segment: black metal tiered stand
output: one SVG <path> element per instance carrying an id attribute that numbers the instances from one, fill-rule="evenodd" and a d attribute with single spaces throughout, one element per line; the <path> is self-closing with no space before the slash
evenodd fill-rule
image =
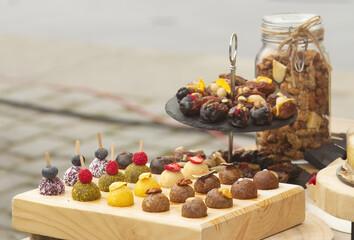
<path id="1" fill-rule="evenodd" d="M 297 118 L 297 112 L 292 116 L 285 120 L 274 119 L 270 125 L 266 125 L 260 126 L 253 123 L 250 118 L 248 122 L 248 126 L 242 128 L 238 128 L 230 124 L 226 119 L 222 121 L 215 123 L 204 123 L 199 121 L 199 116 L 185 116 L 181 111 L 176 96 L 173 96 L 166 104 L 165 109 L 167 114 L 179 122 L 194 127 L 209 130 L 219 131 L 224 132 L 229 134 L 229 147 L 228 145 L 229 157 L 228 162 L 231 162 L 231 158 L 233 147 L 233 138 L 234 132 L 253 132 L 262 131 L 279 128 L 290 124 L 294 122 Z M 237 47 L 237 36 L 234 32 L 231 37 L 229 47 L 229 53 L 231 76 L 231 98 L 234 102 L 235 96 L 235 79 Z"/>
<path id="2" fill-rule="evenodd" d="M 166 102 L 165 109 L 167 114 L 177 121 L 190 126 L 203 129 L 210 130 L 218 131 L 228 133 L 229 137 L 228 146 L 228 154 L 229 158 L 226 160 L 231 163 L 231 158 L 233 150 L 233 143 L 234 133 L 256 132 L 279 128 L 290 124 L 294 122 L 297 118 L 298 112 L 289 118 L 284 120 L 277 119 L 273 119 L 272 123 L 268 125 L 259 126 L 254 124 L 250 118 L 248 122 L 248 126 L 242 128 L 238 128 L 230 124 L 227 119 L 216 123 L 204 123 L 199 120 L 199 116 L 185 116 L 181 111 L 176 96 L 174 96 Z M 231 99 L 235 99 L 235 80 L 237 44 L 237 35 L 234 33 L 231 37 L 230 41 L 229 50 L 230 65 L 231 75 Z M 303 170 L 297 180 L 293 183 L 304 186 L 310 177 L 310 174 Z"/>

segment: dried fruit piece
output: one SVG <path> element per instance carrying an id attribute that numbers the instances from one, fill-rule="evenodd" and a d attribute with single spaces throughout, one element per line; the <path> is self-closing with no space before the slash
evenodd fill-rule
<path id="1" fill-rule="evenodd" d="M 125 182 L 116 182 L 112 183 L 109 187 L 109 191 L 111 191 L 121 188 L 123 186 L 127 186 L 127 183 Z"/>
<path id="2" fill-rule="evenodd" d="M 281 106 L 288 102 L 294 102 L 294 99 L 293 98 L 279 97 L 276 100 L 276 116 L 279 116 L 280 114 L 280 110 Z"/>
<path id="3" fill-rule="evenodd" d="M 230 85 L 223 79 L 221 78 L 216 80 L 216 84 L 219 85 L 219 86 L 224 88 L 229 95 L 231 92 L 231 90 Z"/>
<path id="4" fill-rule="evenodd" d="M 166 170 L 176 172 L 181 170 L 181 167 L 176 163 L 170 163 L 172 164 L 165 165 L 164 168 Z"/>
<path id="5" fill-rule="evenodd" d="M 205 83 L 203 79 L 204 78 L 199 78 L 198 87 L 201 91 L 205 91 Z"/>
<path id="6" fill-rule="evenodd" d="M 318 130 L 320 127 L 322 120 L 322 118 L 315 112 L 310 112 L 308 120 L 306 124 L 307 129 L 314 129 Z"/>
<path id="7" fill-rule="evenodd" d="M 273 78 L 276 82 L 281 83 L 285 80 L 284 79 L 286 73 L 287 67 L 281 63 L 273 59 L 273 70 L 272 72 Z"/>
<path id="8" fill-rule="evenodd" d="M 204 159 L 200 156 L 199 155 L 195 156 L 192 156 L 188 157 L 188 160 L 193 163 L 195 164 L 199 164 L 203 163 Z"/>
<path id="9" fill-rule="evenodd" d="M 145 172 L 147 173 L 143 173 L 139 175 L 139 180 L 144 179 L 150 178 L 151 177 L 151 173 L 149 172 Z"/>
<path id="10" fill-rule="evenodd" d="M 228 188 L 219 188 L 218 191 L 220 193 L 227 198 L 232 198 L 232 196 Z"/>
<path id="11" fill-rule="evenodd" d="M 256 80 L 256 82 L 264 82 L 270 84 L 272 84 L 272 80 L 270 78 L 263 76 L 259 76 Z"/>

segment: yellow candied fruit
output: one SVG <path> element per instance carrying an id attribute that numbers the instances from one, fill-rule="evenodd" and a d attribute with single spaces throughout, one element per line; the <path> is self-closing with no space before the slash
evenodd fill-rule
<path id="1" fill-rule="evenodd" d="M 127 186 L 127 183 L 125 182 L 113 182 L 109 187 L 109 191 L 111 191 L 121 188 L 123 186 Z"/>
<path id="2" fill-rule="evenodd" d="M 150 178 L 151 177 L 151 173 L 149 172 L 145 172 L 147 173 L 143 173 L 139 175 L 139 180 L 144 179 Z"/>
<path id="3" fill-rule="evenodd" d="M 279 116 L 280 114 L 280 109 L 282 105 L 288 102 L 294 102 L 294 99 L 293 98 L 279 97 L 276 100 L 276 116 Z"/>
<path id="4" fill-rule="evenodd" d="M 204 78 L 199 78 L 198 87 L 201 91 L 205 91 L 205 83 L 203 79 Z"/>
<path id="5" fill-rule="evenodd" d="M 219 188 L 218 191 L 220 193 L 227 198 L 232 198 L 232 196 L 228 188 Z"/>
<path id="6" fill-rule="evenodd" d="M 230 85 L 223 79 L 221 78 L 216 80 L 216 84 L 219 85 L 219 86 L 224 88 L 229 95 L 231 92 L 231 90 Z"/>
<path id="7" fill-rule="evenodd" d="M 122 185 L 120 188 L 110 191 L 107 196 L 107 201 L 108 205 L 112 206 L 121 207 L 125 207 L 132 206 L 134 203 L 134 197 L 132 191 L 126 186 Z"/>
<path id="8" fill-rule="evenodd" d="M 137 196 L 141 197 L 145 197 L 148 195 L 145 193 L 147 189 L 152 188 L 161 188 L 158 182 L 154 179 L 150 177 L 146 178 L 143 178 L 141 179 L 135 184 L 134 189 L 134 194 Z"/>
<path id="9" fill-rule="evenodd" d="M 269 84 L 272 84 L 272 80 L 270 78 L 263 76 L 259 76 L 256 80 L 256 82 L 265 82 Z"/>

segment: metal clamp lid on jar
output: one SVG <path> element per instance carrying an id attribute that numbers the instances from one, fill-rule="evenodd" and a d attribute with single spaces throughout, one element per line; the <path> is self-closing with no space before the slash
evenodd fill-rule
<path id="1" fill-rule="evenodd" d="M 290 35 L 295 29 L 308 20 L 318 15 L 314 14 L 291 13 L 280 13 L 276 14 L 267 15 L 262 17 L 262 23 L 261 27 L 262 36 L 262 40 L 267 42 L 280 43 Z M 323 40 L 324 32 L 323 24 L 320 18 L 319 21 L 309 29 L 312 34 L 316 37 L 317 41 Z M 299 43 L 304 43 L 306 38 L 299 40 Z M 311 43 L 311 38 L 307 40 Z"/>
<path id="2" fill-rule="evenodd" d="M 323 38 L 324 31 L 321 18 L 319 15 L 310 14 L 288 13 L 276 14 L 263 16 L 262 29 L 261 28 L 263 41 L 279 43 L 278 51 L 281 56 L 285 56 L 290 55 L 291 62 L 297 72 L 302 72 L 305 64 L 305 54 L 309 43 L 316 45 L 320 54 L 323 59 L 328 70 L 331 71 L 331 67 L 326 59 L 325 55 L 320 46 L 320 42 Z M 303 47 L 302 58 L 300 61 L 298 50 L 299 45 Z"/>

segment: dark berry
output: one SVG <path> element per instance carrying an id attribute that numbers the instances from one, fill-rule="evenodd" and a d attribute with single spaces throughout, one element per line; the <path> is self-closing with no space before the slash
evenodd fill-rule
<path id="1" fill-rule="evenodd" d="M 74 155 L 71 160 L 72 164 L 75 166 L 81 166 L 80 157 L 80 155 Z M 83 161 L 85 162 L 85 158 L 86 157 L 82 156 L 83 157 Z"/>
<path id="2" fill-rule="evenodd" d="M 49 179 L 52 179 L 56 177 L 58 173 L 58 171 L 57 167 L 53 166 L 49 166 L 51 167 L 44 167 L 42 170 L 42 176 Z"/>
<path id="3" fill-rule="evenodd" d="M 133 163 L 132 158 L 133 158 L 133 154 L 129 152 L 123 152 L 117 155 L 119 156 L 116 157 L 116 161 L 118 164 L 118 168 L 120 169 L 124 169 L 129 165 L 132 163 Z"/>
<path id="4" fill-rule="evenodd" d="M 259 157 L 258 156 L 258 150 L 252 150 L 254 151 L 250 151 L 251 163 L 254 164 L 258 164 Z"/>
<path id="5" fill-rule="evenodd" d="M 273 158 L 265 157 L 261 157 L 260 159 L 259 157 L 258 163 L 261 169 L 267 169 L 270 165 L 274 164 L 274 160 Z"/>
<path id="6" fill-rule="evenodd" d="M 273 116 L 272 111 L 268 105 L 266 105 L 262 107 L 258 109 L 257 110 L 254 106 L 251 110 L 251 116 L 253 120 L 256 125 L 264 125 L 269 124 L 272 122 Z"/>
<path id="7" fill-rule="evenodd" d="M 191 96 L 192 95 L 188 95 L 184 97 L 180 102 L 180 108 L 183 114 L 188 115 L 193 106 L 193 102 Z"/>
<path id="8" fill-rule="evenodd" d="M 234 162 L 241 162 L 242 157 L 241 159 L 242 152 L 234 152 L 231 158 L 231 161 Z"/>
<path id="9" fill-rule="evenodd" d="M 184 87 L 180 88 L 176 94 L 176 96 L 179 103 L 185 96 L 186 96 L 191 93 L 189 90 Z"/>
<path id="10" fill-rule="evenodd" d="M 243 153 L 242 154 L 241 156 L 242 162 L 246 162 L 250 163 L 252 159 L 252 157 L 250 153 L 250 151 L 247 151 Z"/>
<path id="11" fill-rule="evenodd" d="M 108 153 L 107 149 L 103 148 L 101 151 L 101 149 L 97 149 L 95 152 L 95 157 L 100 160 L 104 160 L 108 155 Z"/>

